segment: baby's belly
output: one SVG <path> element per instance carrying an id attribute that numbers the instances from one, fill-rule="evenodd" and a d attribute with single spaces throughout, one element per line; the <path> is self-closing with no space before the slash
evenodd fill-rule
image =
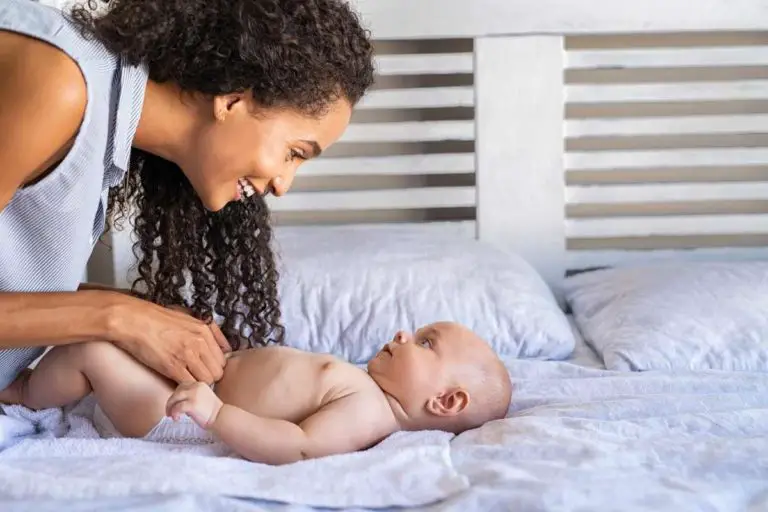
<path id="1" fill-rule="evenodd" d="M 318 410 L 326 390 L 321 389 L 323 362 L 318 356 L 306 354 L 286 348 L 270 347 L 271 348 L 254 349 L 233 357 L 228 361 L 223 377 L 214 388 L 217 395 L 223 402 L 243 409 L 256 415 L 295 422 L 299 422 Z"/>

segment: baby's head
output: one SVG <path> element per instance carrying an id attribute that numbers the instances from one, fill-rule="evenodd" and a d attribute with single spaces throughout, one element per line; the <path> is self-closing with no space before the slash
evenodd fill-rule
<path id="1" fill-rule="evenodd" d="M 466 327 L 452 322 L 439 322 L 423 327 L 413 334 L 400 332 L 368 363 L 368 372 L 385 393 L 396 402 L 393 408 L 404 430 L 434 429 L 457 433 L 477 427 L 489 421 L 505 417 L 510 403 L 511 385 L 507 370 L 489 345 Z"/>

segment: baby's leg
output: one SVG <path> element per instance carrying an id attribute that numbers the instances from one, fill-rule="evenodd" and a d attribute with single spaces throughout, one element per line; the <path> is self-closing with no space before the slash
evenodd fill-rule
<path id="1" fill-rule="evenodd" d="M 104 342 L 93 342 L 57 347 L 51 350 L 31 373 L 22 378 L 21 395 L 20 403 L 34 409 L 39 409 L 64 406 L 84 397 L 92 390 L 102 410 L 122 435 L 130 437 L 143 437 L 165 416 L 165 406 L 174 389 L 171 382 L 152 371 L 112 344 Z"/>

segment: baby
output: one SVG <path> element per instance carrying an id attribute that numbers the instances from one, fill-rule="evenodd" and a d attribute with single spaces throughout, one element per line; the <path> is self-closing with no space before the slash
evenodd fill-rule
<path id="1" fill-rule="evenodd" d="M 275 465 L 365 449 L 374 445 L 398 430 L 440 430 L 458 433 L 506 416 L 512 389 L 507 370 L 490 347 L 473 332 L 456 323 L 442 322 L 423 327 L 414 334 L 400 332 L 367 364 L 367 372 L 327 354 L 318 354 L 285 347 L 257 348 L 236 352 L 229 358 L 222 378 L 213 388 L 201 383 L 174 385 L 110 343 L 97 342 L 55 347 L 42 359 L 36 369 L 21 376 L 0 395 L 1 403 L 18 403 L 34 409 L 60 407 L 79 400 L 92 391 L 98 403 L 93 420 L 102 435 L 134 437 L 167 442 L 208 442 L 216 438 L 250 461 Z"/>

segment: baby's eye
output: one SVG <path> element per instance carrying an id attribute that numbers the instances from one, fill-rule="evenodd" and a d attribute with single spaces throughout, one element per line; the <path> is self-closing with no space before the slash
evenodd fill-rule
<path id="1" fill-rule="evenodd" d="M 432 344 L 431 340 L 427 339 L 424 339 L 419 342 L 419 344 L 420 346 L 431 349 L 432 348 Z"/>

